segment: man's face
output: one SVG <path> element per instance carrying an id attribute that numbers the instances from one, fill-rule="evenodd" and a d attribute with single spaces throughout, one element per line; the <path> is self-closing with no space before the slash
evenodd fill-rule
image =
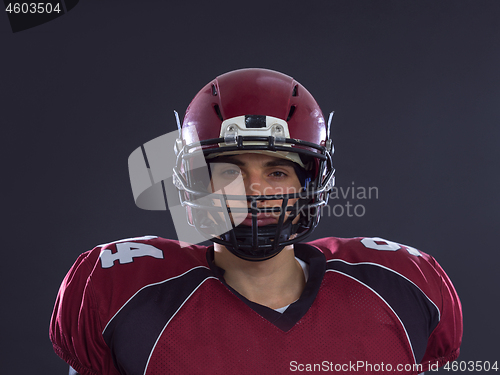
<path id="1" fill-rule="evenodd" d="M 257 153 L 242 153 L 242 154 L 218 157 L 209 163 L 211 171 L 211 182 L 210 191 L 215 192 L 223 190 L 226 195 L 250 195 L 254 196 L 267 195 L 279 195 L 299 193 L 302 187 L 294 169 L 294 162 L 285 159 Z M 260 226 L 278 223 L 280 212 L 259 213 L 257 217 L 257 224 Z M 241 224 L 250 226 L 252 222 L 251 214 L 233 213 L 231 217 L 235 225 Z M 257 202 L 257 208 L 268 207 L 281 207 L 283 200 L 262 200 Z M 250 201 L 228 201 L 229 207 L 249 207 Z M 288 202 L 288 206 L 292 206 L 298 199 L 293 199 Z M 287 212 L 285 219 L 290 214 Z"/>

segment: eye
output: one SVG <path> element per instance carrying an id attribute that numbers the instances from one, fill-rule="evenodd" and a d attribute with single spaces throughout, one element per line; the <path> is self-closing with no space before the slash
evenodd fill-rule
<path id="1" fill-rule="evenodd" d="M 222 175 L 233 176 L 239 175 L 240 173 L 240 169 L 238 168 L 229 168 L 222 171 L 221 172 Z"/>
<path id="2" fill-rule="evenodd" d="M 287 173 L 286 173 L 282 171 L 275 171 L 269 174 L 271 175 L 269 176 L 273 177 L 282 178 L 287 176 Z"/>
<path id="3" fill-rule="evenodd" d="M 209 165 L 210 171 L 211 169 L 212 176 L 229 177 L 233 178 L 239 175 L 240 175 L 241 172 L 239 167 L 233 164 L 227 163 L 210 163 Z"/>

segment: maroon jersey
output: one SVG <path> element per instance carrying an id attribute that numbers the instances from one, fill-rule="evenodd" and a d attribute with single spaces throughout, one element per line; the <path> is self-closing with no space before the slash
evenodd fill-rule
<path id="1" fill-rule="evenodd" d="M 311 373 L 337 372 L 415 374 L 441 365 L 458 357 L 462 333 L 462 317 L 459 299 L 448 277 L 432 257 L 413 248 L 378 238 L 358 238 L 350 239 L 326 238 L 294 246 L 296 256 L 309 266 L 309 278 L 301 296 L 282 313 L 249 301 L 225 283 L 222 270 L 213 264 L 213 248 L 200 246 L 181 248 L 176 241 L 149 236 L 119 241 L 100 246 L 80 256 L 62 283 L 51 320 L 50 335 L 56 353 L 83 375 L 106 374 L 280 374 L 304 371 Z"/>

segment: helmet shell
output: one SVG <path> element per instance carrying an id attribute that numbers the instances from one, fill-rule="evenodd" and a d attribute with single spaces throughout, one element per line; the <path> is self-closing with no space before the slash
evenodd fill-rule
<path id="1" fill-rule="evenodd" d="M 227 119 L 244 115 L 255 115 L 272 116 L 287 121 L 290 134 L 290 138 L 298 139 L 323 146 L 326 139 L 326 130 L 325 121 L 321 110 L 316 101 L 306 88 L 291 77 L 282 73 L 266 69 L 254 68 L 248 68 L 229 72 L 219 76 L 202 88 L 194 98 L 186 110 L 182 128 L 182 133 L 185 144 L 191 144 L 200 140 L 219 138 L 222 122 Z"/>

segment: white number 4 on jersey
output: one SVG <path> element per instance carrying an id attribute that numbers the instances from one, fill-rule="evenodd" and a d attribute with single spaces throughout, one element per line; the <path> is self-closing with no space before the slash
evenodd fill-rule
<path id="1" fill-rule="evenodd" d="M 159 259 L 163 259 L 163 251 L 151 245 L 133 242 L 123 242 L 115 244 L 117 251 L 114 253 L 109 249 L 102 250 L 100 256 L 101 264 L 103 268 L 109 268 L 113 266 L 115 261 L 118 260 L 120 264 L 131 263 L 137 257 L 150 256 Z"/>

